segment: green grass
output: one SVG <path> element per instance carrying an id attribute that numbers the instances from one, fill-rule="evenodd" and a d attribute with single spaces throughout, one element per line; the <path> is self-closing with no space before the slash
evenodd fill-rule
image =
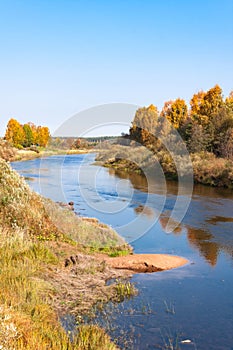
<path id="1" fill-rule="evenodd" d="M 117 283 L 114 285 L 115 295 L 113 299 L 114 301 L 121 302 L 125 300 L 125 299 L 129 299 L 137 294 L 137 291 L 133 283 L 132 283 L 128 281 L 121 280 L 117 280 Z"/>

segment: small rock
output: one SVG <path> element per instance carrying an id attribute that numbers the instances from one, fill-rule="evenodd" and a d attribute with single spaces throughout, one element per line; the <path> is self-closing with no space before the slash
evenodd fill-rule
<path id="1" fill-rule="evenodd" d="M 76 264 L 76 260 L 75 257 L 71 256 L 70 255 L 70 259 L 74 266 Z"/>
<path id="2" fill-rule="evenodd" d="M 182 340 L 180 343 L 184 344 L 188 344 L 192 343 L 192 341 L 188 339 L 184 339 L 186 340 Z"/>
<path id="3" fill-rule="evenodd" d="M 65 259 L 65 267 L 68 267 L 70 265 L 70 261 L 67 257 L 67 259 Z"/>

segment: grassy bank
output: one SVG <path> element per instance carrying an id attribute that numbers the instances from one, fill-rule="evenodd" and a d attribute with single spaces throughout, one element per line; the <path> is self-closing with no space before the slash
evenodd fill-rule
<path id="1" fill-rule="evenodd" d="M 92 312 L 92 307 L 98 302 L 104 303 L 110 300 L 117 300 L 119 293 L 119 286 L 112 284 L 108 287 L 105 281 L 111 278 L 120 278 L 128 275 L 110 268 L 103 263 L 98 252 L 102 250 L 106 251 L 110 254 L 124 254 L 130 250 L 123 240 L 111 229 L 95 220 L 86 220 L 78 217 L 72 212 L 57 205 L 51 201 L 44 199 L 30 190 L 26 183 L 5 161 L 0 158 L 0 349 L 7 349 L 90 349 L 116 349 L 116 345 L 110 341 L 109 337 L 98 326 L 82 325 L 82 315 Z M 58 317 L 67 313 L 72 313 L 79 316 L 78 332 L 72 341 L 62 328 Z"/>
<path id="2" fill-rule="evenodd" d="M 20 161 L 29 160 L 37 158 L 50 156 L 62 154 L 81 154 L 88 153 L 92 151 L 91 149 L 62 149 L 49 147 L 47 148 L 37 147 L 33 147 L 21 149 L 16 149 L 18 148 L 13 147 L 7 142 L 3 140 L 0 140 L 0 157 L 7 161 Z"/>
<path id="3" fill-rule="evenodd" d="M 156 170 L 156 165 L 160 164 L 166 177 L 169 179 L 177 180 L 177 173 L 175 164 L 170 155 L 167 151 L 161 151 L 156 153 L 153 151 L 150 152 L 143 147 L 133 147 L 118 145 L 110 145 L 105 147 L 105 149 L 100 151 L 96 160 L 105 166 L 127 172 L 133 172 L 143 174 L 143 169 L 150 173 Z M 192 163 L 194 182 L 215 187 L 224 187 L 233 189 L 233 161 L 222 158 L 217 158 L 213 153 L 205 152 L 196 153 L 190 154 L 190 158 Z M 183 163 L 181 158 L 181 168 L 184 176 L 188 170 L 186 163 Z"/>

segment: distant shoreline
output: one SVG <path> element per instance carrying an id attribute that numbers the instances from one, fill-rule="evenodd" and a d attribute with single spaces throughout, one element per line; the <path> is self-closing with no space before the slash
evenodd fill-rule
<path id="1" fill-rule="evenodd" d="M 44 157 L 58 155 L 65 155 L 80 154 L 84 154 L 93 152 L 93 150 L 91 149 L 81 149 L 77 150 L 73 149 L 69 150 L 63 150 L 60 149 L 56 150 L 44 150 L 37 153 L 36 151 L 28 150 L 17 150 L 15 156 L 11 159 L 10 160 L 11 162 L 18 161 L 22 161 L 31 160 Z"/>

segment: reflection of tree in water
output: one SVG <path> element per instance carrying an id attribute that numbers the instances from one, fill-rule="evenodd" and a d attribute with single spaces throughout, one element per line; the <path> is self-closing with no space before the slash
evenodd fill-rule
<path id="1" fill-rule="evenodd" d="M 116 170 L 118 169 L 109 168 L 109 174 L 115 176 L 116 176 L 121 179 L 126 179 L 130 180 L 131 184 L 132 184 L 134 189 L 142 190 L 146 192 L 148 191 L 148 184 L 146 176 L 141 175 L 134 173 L 128 173 L 124 171 Z"/>
<path id="2" fill-rule="evenodd" d="M 161 214 L 159 220 L 161 225 L 163 229 L 164 230 L 165 230 L 169 220 L 171 224 L 172 223 L 175 224 L 176 228 L 174 229 L 172 233 L 176 235 L 181 235 L 182 233 L 182 225 L 174 220 L 175 219 L 170 218 L 167 214 L 166 216 L 166 212 Z"/>
<path id="3" fill-rule="evenodd" d="M 187 235 L 188 240 L 190 245 L 199 250 L 201 256 L 205 258 L 205 259 L 211 266 L 215 266 L 217 262 L 218 256 L 221 251 L 223 251 L 229 255 L 233 258 L 233 249 L 231 245 L 227 246 L 218 242 L 214 241 L 215 236 L 206 230 L 199 228 L 195 228 L 188 225 L 177 223 L 174 219 L 170 219 L 177 225 L 176 229 L 172 233 L 175 235 L 181 235 L 184 227 L 186 229 Z M 159 220 L 162 227 L 165 231 L 169 218 L 168 212 L 161 214 Z M 214 223 L 221 221 L 221 222 L 232 222 L 233 219 L 229 218 L 225 218 L 221 217 L 221 220 L 219 219 L 220 217 L 214 217 L 205 221 L 208 222 Z"/>
<path id="4" fill-rule="evenodd" d="M 200 228 L 181 223 L 177 223 L 174 219 L 170 219 L 175 223 L 176 228 L 172 233 L 177 236 L 181 235 L 184 229 L 186 230 L 189 243 L 194 248 L 199 250 L 201 256 L 212 266 L 216 265 L 218 257 L 221 252 L 224 252 L 233 259 L 233 246 L 231 237 L 227 237 L 228 241 L 224 240 L 223 235 L 224 232 L 220 231 L 217 233 L 212 233 L 212 227 L 220 225 L 222 223 L 227 223 L 231 224 L 233 221 L 233 217 L 221 216 L 213 216 L 207 218 L 199 223 Z M 193 195 L 209 199 L 217 199 L 227 198 L 232 199 L 232 192 L 221 189 L 198 185 L 194 187 Z M 132 173 L 132 174 L 116 170 L 117 169 L 109 169 L 109 172 L 113 175 L 117 176 L 122 179 L 129 179 L 135 189 L 141 190 L 147 192 L 148 190 L 148 185 L 147 178 L 144 176 Z M 166 193 L 173 195 L 177 195 L 177 183 L 171 181 L 167 181 Z M 164 231 L 165 230 L 171 213 L 167 211 L 160 215 L 159 221 Z M 159 182 L 155 183 L 149 190 L 156 194 L 163 194 Z M 143 205 L 141 205 L 134 209 L 137 214 L 144 212 L 145 215 L 149 214 L 152 207 L 148 212 Z M 206 229 L 202 229 L 203 225 Z"/>
<path id="5" fill-rule="evenodd" d="M 196 248 L 198 248 L 200 253 L 206 260 L 209 263 L 213 266 L 215 266 L 217 262 L 218 255 L 221 247 L 218 243 L 212 241 L 213 237 L 213 235 L 206 231 L 202 229 L 195 228 L 188 226 L 186 226 L 187 232 L 187 237 L 189 241 L 190 244 Z"/>
<path id="6" fill-rule="evenodd" d="M 233 218 L 226 217 L 220 216 L 215 216 L 205 221 L 211 224 L 215 225 L 221 222 L 233 222 Z"/>
<path id="7" fill-rule="evenodd" d="M 138 205 L 140 206 L 134 208 L 135 213 L 138 214 L 142 214 L 146 216 L 150 219 L 153 219 L 155 217 L 155 213 L 153 209 L 150 207 L 142 205 Z"/>

